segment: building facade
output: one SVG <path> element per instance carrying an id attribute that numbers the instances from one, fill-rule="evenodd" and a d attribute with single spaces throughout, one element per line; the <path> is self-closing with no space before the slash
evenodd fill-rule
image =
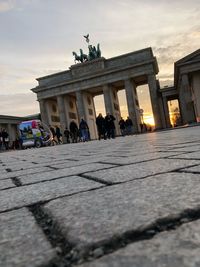
<path id="1" fill-rule="evenodd" d="M 178 93 L 179 97 L 179 102 L 182 120 L 183 124 L 194 122 L 200 122 L 200 49 L 175 62 L 174 81 L 174 85 Z"/>
<path id="2" fill-rule="evenodd" d="M 140 109 L 136 88 L 141 85 L 148 84 L 154 119 L 156 128 L 163 128 L 165 117 L 163 111 L 161 95 L 159 93 L 158 81 L 155 79 L 158 72 L 158 67 L 156 57 L 154 56 L 151 48 L 148 48 L 108 59 L 102 57 L 91 61 L 73 65 L 68 70 L 43 77 L 37 79 L 39 85 L 31 90 L 37 94 L 37 98 L 39 102 L 42 121 L 48 125 L 60 125 L 62 132 L 64 131 L 65 127 L 69 127 L 69 125 L 72 120 L 79 124 L 80 119 L 83 118 L 87 121 L 90 131 L 91 139 L 97 139 L 96 120 L 96 115 L 93 97 L 103 94 L 106 113 L 110 113 L 116 117 L 116 133 L 120 134 L 118 125 L 121 115 L 119 102 L 117 94 L 119 90 L 125 89 L 128 113 L 133 122 L 133 127 L 135 132 L 140 132 L 140 126 L 141 122 Z"/>
<path id="3" fill-rule="evenodd" d="M 36 114 L 28 116 L 24 117 L 21 117 L 5 115 L 0 115 L 0 130 L 1 132 L 4 128 L 9 135 L 9 143 L 11 147 L 13 145 L 11 144 L 19 138 L 19 132 L 18 125 L 23 121 L 25 121 L 35 119 L 40 119 L 40 114 Z"/>
<path id="4" fill-rule="evenodd" d="M 160 89 L 159 91 L 161 95 L 162 100 L 162 104 L 165 116 L 165 121 L 164 125 L 166 128 L 171 126 L 169 115 L 169 111 L 167 102 L 173 100 L 178 100 L 181 118 L 183 125 L 193 123 L 200 122 L 200 48 L 192 53 L 174 63 L 174 86 Z"/>

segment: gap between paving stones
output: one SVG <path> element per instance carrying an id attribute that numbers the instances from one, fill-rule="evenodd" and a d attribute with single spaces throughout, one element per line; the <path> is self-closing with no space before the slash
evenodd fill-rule
<path id="1" fill-rule="evenodd" d="M 180 226 L 187 223 L 198 220 L 200 219 L 200 208 L 193 209 L 189 209 L 185 210 L 179 214 L 163 218 L 158 219 L 153 223 L 143 228 L 142 227 L 138 229 L 125 232 L 123 234 L 114 236 L 108 240 L 91 245 L 81 250 L 75 247 L 76 244 L 70 244 L 67 239 L 63 236 L 62 231 L 62 226 L 57 223 L 52 217 L 43 210 L 42 206 L 38 205 L 33 205 L 28 207 L 32 213 L 35 218 L 37 223 L 42 229 L 47 238 L 51 244 L 57 251 L 57 257 L 52 260 L 48 263 L 39 267 L 68 267 L 84 263 L 85 262 L 91 261 L 101 257 L 105 255 L 110 254 L 133 243 L 151 239 L 158 234 L 164 231 L 170 231 L 176 229 Z"/>
<path id="2" fill-rule="evenodd" d="M 199 172 L 197 171 L 187 171 L 187 168 L 183 168 L 185 169 L 181 169 L 176 172 L 183 173 L 189 173 L 196 174 L 200 174 L 200 170 Z M 189 166 L 188 169 L 190 168 Z M 193 165 L 192 167 L 194 167 Z"/>
<path id="3" fill-rule="evenodd" d="M 113 185 L 115 185 L 111 182 L 103 180 L 100 178 L 92 177 L 88 176 L 83 173 L 84 174 L 80 174 L 77 176 L 79 176 L 86 179 L 97 182 L 101 183 L 108 186 Z M 93 172 L 95 172 L 94 170 Z M 86 171 L 85 173 L 87 173 Z"/>
<path id="4" fill-rule="evenodd" d="M 200 156 L 199 158 L 194 158 L 196 159 L 192 158 L 181 158 L 174 156 L 173 157 L 171 156 L 170 155 L 169 159 L 173 159 L 184 160 L 200 160 Z M 193 153 L 192 151 L 191 153 Z"/>

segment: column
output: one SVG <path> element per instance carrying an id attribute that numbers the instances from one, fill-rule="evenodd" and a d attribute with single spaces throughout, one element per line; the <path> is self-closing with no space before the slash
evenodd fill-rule
<path id="1" fill-rule="evenodd" d="M 115 125 L 116 135 L 120 135 L 121 133 L 118 122 L 119 122 L 120 119 L 118 113 L 120 114 L 120 110 L 116 111 L 116 109 L 114 105 L 117 104 L 118 108 L 120 108 L 118 100 L 117 91 L 110 85 L 107 84 L 103 86 L 104 101 L 105 105 L 106 114 L 109 113 L 114 116 L 116 120 L 114 121 Z M 114 99 L 114 92 L 116 95 L 116 99 Z"/>
<path id="2" fill-rule="evenodd" d="M 48 103 L 46 99 L 42 99 L 40 100 L 39 101 L 40 111 L 41 117 L 41 121 L 47 125 L 51 124 L 49 122 L 48 107 L 47 108 Z"/>
<path id="3" fill-rule="evenodd" d="M 133 84 L 130 79 L 126 79 L 124 82 L 126 95 L 127 104 L 128 108 L 128 112 L 129 116 L 133 123 L 133 131 L 138 133 L 139 131 L 140 133 L 140 126 L 138 121 L 137 114 L 135 98 L 135 94 L 133 86 Z"/>
<path id="4" fill-rule="evenodd" d="M 151 74 L 153 75 L 148 75 L 148 83 L 150 95 L 151 100 L 152 108 L 155 124 L 155 128 L 157 129 L 162 128 L 162 120 L 160 115 L 160 111 L 158 98 L 157 91 L 157 84 L 155 75 Z"/>
<path id="5" fill-rule="evenodd" d="M 112 87 L 109 85 L 107 84 L 103 86 L 103 88 L 104 100 L 106 113 L 109 113 L 114 116 L 114 109 L 112 95 Z"/>
<path id="6" fill-rule="evenodd" d="M 64 135 L 64 131 L 67 125 L 67 120 L 65 106 L 64 101 L 64 97 L 63 95 L 59 95 L 58 97 L 57 95 L 57 102 L 59 115 L 60 121 L 61 132 L 62 134 L 63 143 L 66 143 L 66 137 Z"/>
<path id="7" fill-rule="evenodd" d="M 87 120 L 86 115 L 85 107 L 84 103 L 83 92 L 81 91 L 77 91 L 76 94 L 77 106 L 79 118 L 79 122 L 82 117 L 86 120 Z"/>
<path id="8" fill-rule="evenodd" d="M 163 105 L 164 113 L 165 120 L 166 128 L 170 128 L 171 126 L 170 118 L 169 113 L 168 102 L 166 97 L 163 97 L 163 102 L 162 100 Z"/>
<path id="9" fill-rule="evenodd" d="M 183 124 L 184 124 L 196 121 L 196 120 L 193 103 L 192 100 L 191 91 L 189 82 L 189 78 L 187 74 L 183 74 L 181 78 L 181 84 L 179 94 L 180 105 L 182 120 Z"/>

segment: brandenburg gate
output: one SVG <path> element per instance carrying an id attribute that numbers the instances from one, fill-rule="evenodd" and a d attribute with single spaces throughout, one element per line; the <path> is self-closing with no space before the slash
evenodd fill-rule
<path id="1" fill-rule="evenodd" d="M 159 85 L 155 75 L 158 73 L 158 67 L 156 57 L 154 56 L 151 48 L 148 48 L 107 59 L 106 59 L 99 53 L 98 57 L 90 58 L 92 60 L 81 60 L 81 62 L 73 65 L 68 70 L 43 77 L 37 78 L 39 85 L 31 90 L 37 94 L 37 98 L 39 102 L 42 121 L 48 125 L 59 125 L 62 131 L 68 126 L 72 120 L 78 124 L 82 117 L 87 121 L 90 131 L 91 139 L 97 139 L 96 122 L 96 113 L 93 98 L 103 93 L 106 113 L 108 112 L 116 117 L 116 133 L 120 134 L 118 122 L 121 116 L 117 92 L 120 90 L 125 89 L 128 113 L 133 122 L 134 133 L 140 132 L 140 128 L 141 120 L 139 103 L 136 88 L 141 85 L 148 84 L 154 119 L 156 128 L 162 128 L 164 117 L 161 100 L 158 94 Z M 96 47 L 89 46 L 89 50 Z"/>

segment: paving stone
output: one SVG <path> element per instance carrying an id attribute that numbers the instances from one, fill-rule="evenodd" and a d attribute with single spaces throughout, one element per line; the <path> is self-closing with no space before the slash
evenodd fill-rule
<path id="1" fill-rule="evenodd" d="M 22 163 L 18 163 L 12 164 L 8 163 L 10 164 L 6 164 L 5 169 L 11 169 L 11 171 L 18 171 L 23 170 L 29 168 L 35 168 L 36 166 L 37 165 L 29 162 L 24 162 Z"/>
<path id="2" fill-rule="evenodd" d="M 54 170 L 48 167 L 39 167 L 38 169 L 37 165 L 35 168 L 31 169 L 25 169 L 12 172 L 7 172 L 3 174 L 1 174 L 0 179 L 1 181 L 1 179 L 5 179 L 9 178 L 16 177 L 24 175 L 39 173 L 47 171 L 51 171 Z"/>
<path id="3" fill-rule="evenodd" d="M 72 167 L 74 167 L 82 165 L 87 165 L 93 163 L 98 163 L 98 162 L 103 160 L 105 157 L 92 156 L 92 157 L 87 158 L 89 157 L 80 158 L 75 161 L 71 161 L 66 163 L 67 162 L 60 162 L 60 163 L 58 162 L 54 164 L 55 163 L 51 164 L 51 166 L 52 168 L 61 169 Z"/>
<path id="4" fill-rule="evenodd" d="M 107 187 L 93 191 L 49 202 L 45 207 L 48 212 L 63 226 L 62 231 L 72 243 L 76 243 L 80 247 L 84 248 L 94 243 L 99 243 L 109 239 L 116 235 L 120 235 L 127 231 L 141 229 L 152 224 L 159 218 L 165 218 L 179 214 L 185 210 L 199 207 L 200 203 L 200 175 L 196 175 L 183 173 L 168 173 L 145 179 Z"/>
<path id="5" fill-rule="evenodd" d="M 1 191 L 0 198 L 0 211 L 11 210 L 9 209 L 17 208 L 33 204 L 38 202 L 45 201 L 59 197 L 64 196 L 70 195 L 75 193 L 101 187 L 103 185 L 96 182 L 91 181 L 86 179 L 75 176 L 71 176 L 69 177 L 63 178 L 56 180 L 39 183 L 26 186 L 23 186 Z"/>
<path id="6" fill-rule="evenodd" d="M 116 183 L 119 182 L 129 181 L 129 180 L 142 178 L 147 176 L 154 175 L 159 173 L 172 171 L 177 169 L 191 166 L 196 164 L 200 164 L 200 161 L 196 160 L 186 160 L 162 159 L 158 159 L 156 160 L 148 161 L 144 163 L 143 162 L 135 164 L 124 166 L 117 167 L 107 170 L 103 170 L 90 173 L 90 172 L 86 173 L 86 176 L 87 175 L 94 178 L 99 178 L 108 182 Z M 124 159 L 122 159 L 122 162 L 124 162 Z"/>
<path id="7" fill-rule="evenodd" d="M 15 185 L 13 184 L 11 180 L 0 180 L 0 190 L 8 188 L 15 187 Z"/>
<path id="8" fill-rule="evenodd" d="M 5 267 L 38 267 L 42 264 L 46 263 L 52 259 L 55 255 L 54 251 L 41 230 L 36 223 L 34 218 L 30 212 L 23 208 L 23 209 L 12 211 L 6 213 L 0 214 L 0 266 Z"/>
<path id="9" fill-rule="evenodd" d="M 109 255 L 105 256 L 98 260 L 92 262 L 88 262 L 79 266 L 81 267 L 147 267 L 195 267 L 200 266 L 200 220 L 194 222 L 188 223 L 184 225 L 173 231 L 163 232 L 159 234 L 150 240 L 140 241 L 132 244 Z"/>
<path id="10" fill-rule="evenodd" d="M 170 151 L 179 152 L 195 152 L 200 150 L 200 145 L 198 144 L 195 145 L 187 147 L 183 146 L 184 147 L 174 147 L 170 149 Z"/>
<path id="11" fill-rule="evenodd" d="M 191 159 L 195 160 L 196 159 L 200 160 L 200 150 L 199 152 L 200 148 L 199 146 L 198 151 L 190 153 L 186 153 L 178 155 L 177 157 L 177 155 L 173 156 L 170 156 L 170 158 L 174 158 L 187 159 Z"/>
<path id="12" fill-rule="evenodd" d="M 179 152 L 162 152 L 152 153 L 146 154 L 146 152 L 143 154 L 138 154 L 133 156 L 125 157 L 120 157 L 120 155 L 113 157 L 107 158 L 107 157 L 102 160 L 102 162 L 105 162 L 113 164 L 119 164 L 123 165 L 126 164 L 137 163 L 141 162 L 155 159 L 159 159 L 163 157 L 170 157 L 174 155 L 177 155 L 175 156 L 182 154 Z"/>
<path id="13" fill-rule="evenodd" d="M 92 164 L 83 165 L 82 166 L 80 162 L 78 166 L 76 166 L 63 169 L 55 170 L 54 170 L 50 172 L 48 171 L 40 173 L 33 174 L 20 176 L 18 177 L 22 183 L 23 184 L 27 184 L 44 181 L 45 180 L 51 180 L 57 178 L 70 176 L 75 175 L 89 171 L 93 171 L 101 169 L 106 169 L 114 166 L 113 165 L 96 163 Z"/>

